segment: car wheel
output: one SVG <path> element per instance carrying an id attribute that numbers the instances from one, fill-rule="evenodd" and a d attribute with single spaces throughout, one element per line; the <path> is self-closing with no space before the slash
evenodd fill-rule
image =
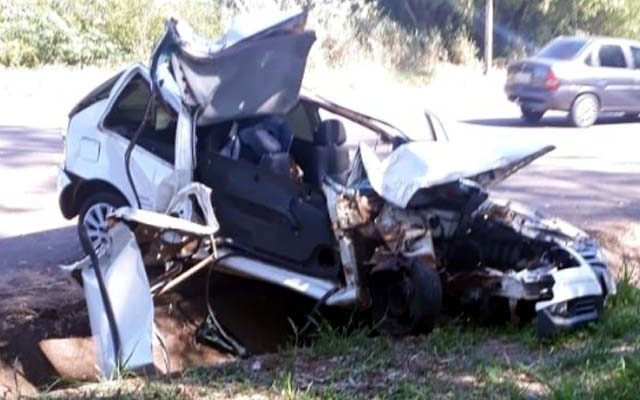
<path id="1" fill-rule="evenodd" d="M 595 95 L 587 93 L 579 96 L 573 102 L 569 115 L 571 121 L 574 126 L 583 128 L 584 127 L 588 127 L 594 124 L 598 118 L 600 105 L 598 99 Z"/>
<path id="2" fill-rule="evenodd" d="M 395 336 L 400 336 L 415 333 L 428 333 L 433 329 L 442 309 L 442 288 L 439 275 L 435 269 L 416 259 L 399 261 L 406 265 L 401 265 L 395 270 L 387 270 L 376 272 L 371 276 L 371 293 L 372 301 L 371 312 L 374 324 L 378 331 Z"/>
<path id="3" fill-rule="evenodd" d="M 80 235 L 80 229 L 86 229 L 89 239 L 94 250 L 97 250 L 108 243 L 107 215 L 118 208 L 128 205 L 126 200 L 119 195 L 109 192 L 100 192 L 87 198 L 81 205 L 79 214 L 77 227 Z"/>
<path id="4" fill-rule="evenodd" d="M 545 112 L 543 111 L 534 111 L 522 106 L 521 109 L 522 118 L 527 122 L 532 123 L 538 122 L 543 116 Z"/>

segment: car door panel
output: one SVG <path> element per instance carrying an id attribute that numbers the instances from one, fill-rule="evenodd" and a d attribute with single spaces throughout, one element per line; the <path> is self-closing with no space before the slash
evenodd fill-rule
<path id="1" fill-rule="evenodd" d="M 629 58 L 626 49 L 618 44 L 606 43 L 601 45 L 598 51 L 598 55 L 599 67 L 594 70 L 596 86 L 600 89 L 602 94 L 601 101 L 601 109 L 604 111 L 626 111 L 633 107 L 633 90 L 635 83 L 633 72 L 629 67 Z"/>
<path id="2" fill-rule="evenodd" d="M 198 159 L 197 177 L 200 181 L 212 188 L 212 202 L 221 226 L 220 233 L 241 245 L 291 262 L 299 266 L 305 265 L 312 269 L 320 251 L 333 249 L 335 242 L 325 199 L 319 189 L 293 180 L 291 177 L 278 175 L 243 160 L 235 160 L 218 154 L 200 153 Z M 315 271 L 321 275 L 325 272 L 331 275 L 335 273 L 334 269 L 326 267 Z"/>
<path id="3" fill-rule="evenodd" d="M 634 83 L 632 98 L 633 111 L 640 112 L 640 45 L 636 46 L 630 46 L 631 58 L 633 63 L 632 68 L 633 68 L 632 72 Z"/>

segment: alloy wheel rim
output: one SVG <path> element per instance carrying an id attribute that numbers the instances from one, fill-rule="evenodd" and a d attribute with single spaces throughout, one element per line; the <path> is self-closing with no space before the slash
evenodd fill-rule
<path id="1" fill-rule="evenodd" d="M 95 203 L 87 211 L 82 222 L 83 225 L 87 232 L 89 238 L 94 249 L 97 250 L 108 243 L 107 216 L 116 209 L 113 206 L 107 203 Z"/>
<path id="2" fill-rule="evenodd" d="M 593 99 L 589 98 L 584 98 L 578 103 L 577 110 L 577 114 L 578 120 L 581 126 L 584 126 L 593 124 L 597 118 L 597 104 Z"/>

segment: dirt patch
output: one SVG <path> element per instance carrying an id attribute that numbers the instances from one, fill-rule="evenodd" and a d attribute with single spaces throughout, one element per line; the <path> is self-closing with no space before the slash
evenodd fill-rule
<path id="1" fill-rule="evenodd" d="M 620 222 L 611 225 L 588 229 L 588 233 L 597 239 L 603 248 L 606 256 L 613 271 L 615 276 L 620 277 L 626 273 L 634 284 L 640 285 L 640 223 L 626 222 Z"/>
<path id="2" fill-rule="evenodd" d="M 4 365 L 1 383 L 11 393 L 15 392 L 13 365 L 17 365 L 20 379 L 27 383 L 19 386 L 48 390 L 64 387 L 70 382 L 96 381 L 98 374 L 86 307 L 82 291 L 75 282 L 57 274 L 56 278 L 30 270 L 12 271 L 16 274 L 0 282 L 1 295 L 0 314 L 6 316 L 0 323 L 0 362 Z M 291 322 L 302 326 L 306 313 L 314 306 L 312 301 L 271 285 L 239 278 L 214 274 L 212 289 L 212 305 L 222 323 L 252 354 L 275 351 L 287 345 L 292 337 Z M 195 276 L 176 292 L 163 296 L 155 302 L 155 324 L 164 344 L 154 347 L 154 363 L 160 375 L 182 373 L 185 369 L 228 361 L 231 357 L 196 340 L 196 332 L 207 313 L 204 291 L 205 276 L 201 274 Z"/>

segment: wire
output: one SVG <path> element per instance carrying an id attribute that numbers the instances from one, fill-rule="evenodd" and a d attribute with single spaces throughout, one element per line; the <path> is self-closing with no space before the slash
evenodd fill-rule
<path id="1" fill-rule="evenodd" d="M 224 340 L 236 351 L 239 356 L 244 357 L 248 356 L 247 350 L 233 338 L 225 332 L 221 325 L 216 318 L 211 305 L 210 298 L 211 274 L 215 266 L 224 259 L 241 256 L 239 253 L 227 253 L 213 261 L 207 271 L 207 275 L 205 287 L 205 299 L 207 307 L 208 315 L 215 326 L 215 327 Z"/>
<path id="2" fill-rule="evenodd" d="M 334 288 L 328 291 L 317 301 L 312 309 L 306 316 L 306 320 L 305 324 L 302 328 L 298 333 L 300 335 L 306 331 L 312 324 L 317 324 L 317 322 L 311 317 L 315 314 L 319 312 L 320 307 L 322 307 L 330 297 L 340 290 L 339 286 Z"/>
<path id="3" fill-rule="evenodd" d="M 212 320 L 216 328 L 222 336 L 224 340 L 228 341 L 232 348 L 242 357 L 248 356 L 246 349 L 242 346 L 234 339 L 225 333 L 222 327 L 215 317 L 210 301 L 210 296 L 211 274 L 215 266 L 224 259 L 234 257 L 242 257 L 242 254 L 236 252 L 232 252 L 224 255 L 219 258 L 215 259 L 208 269 L 205 290 L 205 298 L 207 306 L 208 314 Z M 305 324 L 299 332 L 300 335 L 307 330 L 312 324 L 317 322 L 311 317 L 317 313 L 330 297 L 340 290 L 338 287 L 334 287 L 334 288 L 326 292 L 315 304 L 311 311 L 306 316 L 306 320 Z M 242 250 L 250 254 L 258 254 L 247 249 Z M 227 244 L 232 245 L 232 241 L 227 241 Z"/>
<path id="4" fill-rule="evenodd" d="M 146 106 L 144 116 L 143 118 L 131 139 L 125 153 L 125 168 L 128 180 L 134 194 L 137 203 L 137 207 L 141 209 L 141 202 L 130 171 L 130 160 L 132 151 L 135 146 L 137 141 L 144 129 L 149 123 L 152 108 L 155 103 L 155 91 L 151 90 L 150 96 Z"/>

